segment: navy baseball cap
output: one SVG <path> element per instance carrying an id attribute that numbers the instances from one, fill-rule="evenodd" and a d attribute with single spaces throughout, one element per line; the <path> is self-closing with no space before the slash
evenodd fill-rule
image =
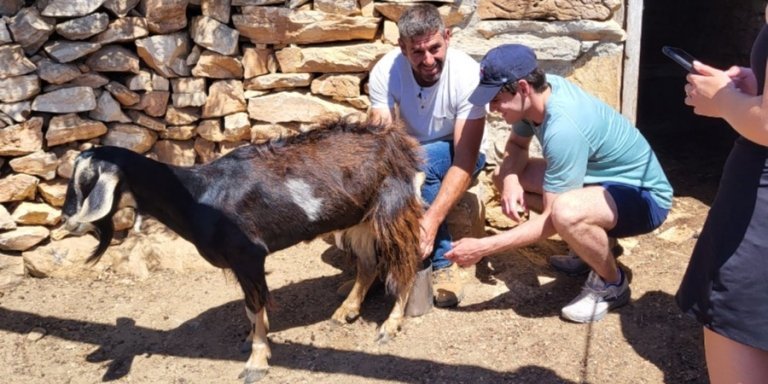
<path id="1" fill-rule="evenodd" d="M 484 105 L 490 102 L 496 95 L 505 83 L 512 81 L 516 81 L 529 75 L 538 65 L 536 56 L 532 49 L 524 45 L 518 44 L 504 44 L 490 50 L 482 59 L 480 65 L 480 83 L 470 96 L 469 101 L 475 105 Z"/>

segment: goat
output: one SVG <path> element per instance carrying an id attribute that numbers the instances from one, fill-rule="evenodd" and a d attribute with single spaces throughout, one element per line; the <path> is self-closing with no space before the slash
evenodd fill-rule
<path id="1" fill-rule="evenodd" d="M 130 194 L 141 212 L 151 215 L 182 237 L 194 244 L 201 255 L 214 266 L 231 270 L 242 288 L 251 329 L 247 341 L 251 347 L 251 354 L 240 377 L 252 384 L 266 375 L 271 354 L 266 335 L 268 325 L 265 307 L 269 298 L 264 269 L 265 258 L 268 254 L 332 231 L 345 230 L 345 246 L 358 256 L 356 282 L 350 294 L 331 318 L 338 323 L 352 322 L 358 317 L 362 300 L 378 274 L 386 277 L 387 289 L 398 296 L 390 315 L 377 331 L 378 340 L 387 340 L 399 330 L 404 319 L 404 311 L 419 262 L 419 220 L 423 210 L 415 182 L 421 159 L 418 143 L 398 125 L 381 125 L 345 118 L 321 123 L 319 128 L 295 136 L 256 145 L 243 146 L 207 164 L 181 168 L 158 162 L 123 148 L 104 146 L 83 151 L 75 161 L 73 175 L 68 184 L 63 210 L 66 231 L 76 234 L 94 232 L 99 242 L 87 262 L 94 263 L 104 254 L 114 234 L 112 218 L 122 194 Z"/>

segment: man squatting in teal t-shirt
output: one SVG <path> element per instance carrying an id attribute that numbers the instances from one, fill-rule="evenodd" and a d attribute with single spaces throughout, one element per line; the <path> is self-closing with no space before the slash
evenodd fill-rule
<path id="1" fill-rule="evenodd" d="M 544 73 L 539 67 L 534 52 L 524 45 L 508 44 L 491 49 L 481 61 L 480 83 L 470 98 L 473 105 L 489 104 L 490 110 L 501 114 L 506 122 L 514 125 L 506 146 L 502 163 L 494 175 L 494 183 L 500 192 L 502 211 L 518 222 L 521 212 L 533 208 L 543 212 L 507 231 L 481 239 L 465 238 L 455 242 L 446 257 L 463 266 L 472 265 L 485 256 L 528 245 L 557 234 L 570 246 L 571 256 L 552 256 L 550 261 L 556 269 L 574 271 L 584 266 L 589 275 L 581 293 L 561 310 L 563 318 L 577 322 L 599 321 L 610 310 L 629 302 L 630 291 L 625 273 L 619 268 L 611 251 L 611 239 L 638 235 L 652 231 L 665 220 L 672 203 L 672 189 L 650 145 L 631 122 L 608 105 L 561 77 Z M 541 142 L 543 158 L 529 158 L 529 146 L 534 135 Z"/>

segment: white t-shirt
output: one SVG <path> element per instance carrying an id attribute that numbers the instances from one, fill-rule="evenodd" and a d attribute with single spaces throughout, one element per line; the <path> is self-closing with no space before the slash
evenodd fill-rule
<path id="1" fill-rule="evenodd" d="M 447 51 L 443 70 L 439 81 L 431 87 L 422 87 L 416 82 L 410 64 L 399 48 L 388 53 L 379 60 L 370 73 L 369 90 L 372 108 L 390 110 L 398 106 L 400 116 L 404 121 L 410 134 L 422 143 L 452 139 L 456 119 L 470 120 L 483 117 L 486 113 L 485 107 L 472 105 L 467 99 L 479 83 L 480 71 L 478 63 L 467 54 L 449 47 Z M 480 152 L 485 153 L 485 133 Z"/>

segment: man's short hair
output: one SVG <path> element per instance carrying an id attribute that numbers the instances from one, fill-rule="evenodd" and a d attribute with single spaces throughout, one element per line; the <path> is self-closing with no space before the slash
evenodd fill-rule
<path id="1" fill-rule="evenodd" d="M 439 32 L 444 34 L 445 26 L 443 21 L 436 6 L 429 3 L 421 3 L 410 7 L 405 10 L 397 22 L 400 38 L 411 39 L 418 36 L 422 36 Z"/>
<path id="2" fill-rule="evenodd" d="M 540 93 L 544 91 L 547 87 L 546 74 L 541 68 L 537 67 L 529 74 L 521 79 L 529 83 L 533 89 L 536 93 Z M 502 87 L 502 91 L 503 90 L 510 93 L 514 96 L 518 90 L 518 80 L 506 82 Z"/>

